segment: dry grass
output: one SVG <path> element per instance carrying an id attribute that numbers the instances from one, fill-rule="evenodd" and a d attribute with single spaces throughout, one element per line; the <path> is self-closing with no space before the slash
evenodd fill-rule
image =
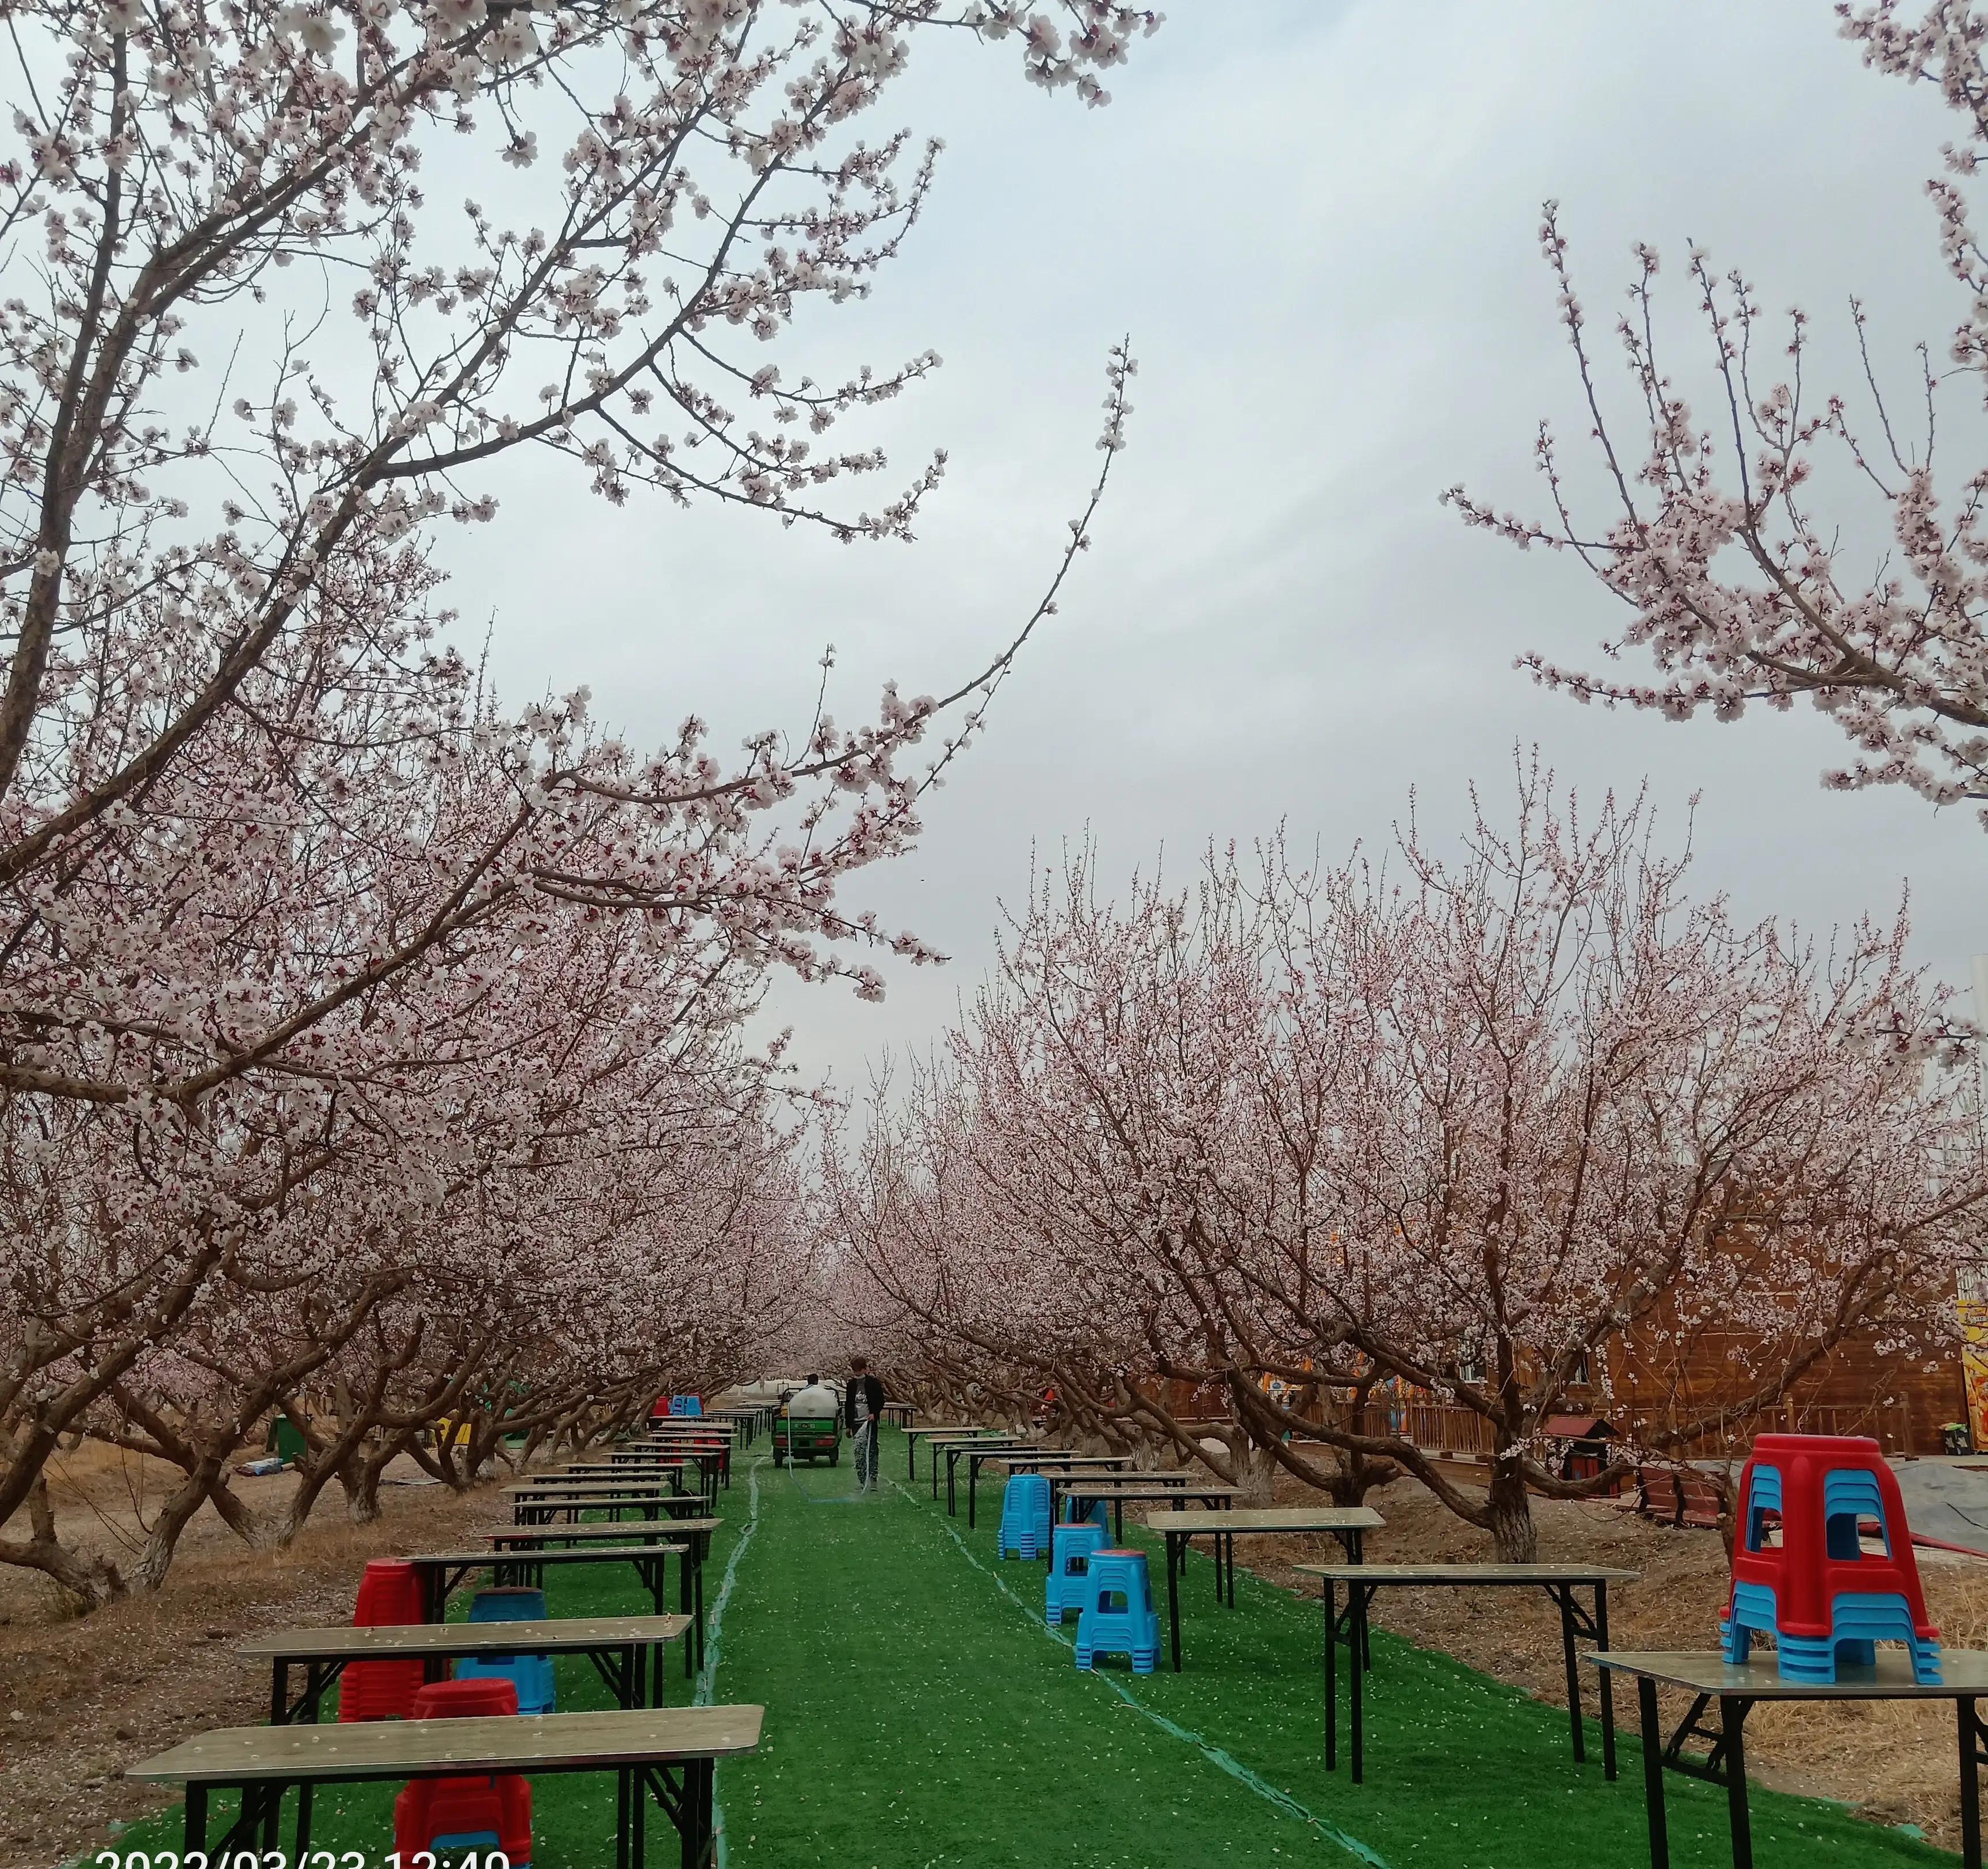
<path id="1" fill-rule="evenodd" d="M 1959 1848 L 1959 1787 L 1954 1716 L 1949 1702 L 1760 1706 L 1750 1716 L 1746 1730 L 1749 1774 L 1777 1790 L 1848 1802 L 1876 1822 L 1915 1824 L 1935 1844 Z M 1704 1649 L 1715 1645 L 1729 1570 L 1716 1533 L 1666 1529 L 1603 1505 L 1534 1500 L 1542 1561 L 1590 1562 L 1641 1572 L 1641 1581 L 1611 1591 L 1611 1644 L 1625 1650 Z M 1422 1646 L 1446 1651 L 1476 1668 L 1564 1707 L 1566 1698 L 1558 1613 L 1543 1592 L 1389 1590 L 1375 1597 L 1375 1621 Z M 1489 1541 L 1458 1520 L 1420 1487 L 1403 1480 L 1369 1498 L 1388 1523 L 1367 1541 L 1369 1561 L 1412 1563 L 1489 1560 Z M 1949 1647 L 1988 1646 L 1988 1562 L 1922 1549 L 1917 1554 L 1929 1610 Z M 1239 1560 L 1311 1597 L 1318 1594 L 1316 1580 L 1297 1578 L 1290 1564 L 1321 1560 L 1314 1541 L 1264 1539 L 1239 1543 Z M 1682 1717 L 1689 1697 L 1665 1696 L 1666 1728 Z M 1618 1692 L 1618 1715 L 1634 1723 L 1633 1703 Z"/>

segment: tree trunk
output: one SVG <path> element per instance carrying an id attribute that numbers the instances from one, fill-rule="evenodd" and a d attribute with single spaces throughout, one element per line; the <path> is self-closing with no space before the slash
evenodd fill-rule
<path id="1" fill-rule="evenodd" d="M 226 1469 L 226 1458 L 221 1458 L 208 1493 L 218 1514 L 236 1535 L 252 1548 L 262 1549 L 278 1542 L 274 1529 L 262 1516 L 253 1511 L 232 1490 Z"/>
<path id="2" fill-rule="evenodd" d="M 1245 1509 L 1266 1507 L 1272 1503 L 1275 1478 L 1279 1468 L 1275 1456 L 1270 1449 L 1246 1439 L 1236 1462 L 1237 1482 L 1243 1496 L 1239 1503 Z"/>
<path id="3" fill-rule="evenodd" d="M 1327 1490 L 1335 1506 L 1355 1508 L 1364 1503 L 1366 1493 L 1372 1488 L 1386 1484 L 1401 1475 L 1401 1468 L 1392 1461 L 1353 1451 L 1341 1454 L 1340 1465 Z"/>
<path id="4" fill-rule="evenodd" d="M 1520 1459 L 1514 1458 L 1494 1459 L 1485 1510 L 1485 1526 L 1494 1539 L 1499 1562 L 1527 1564 L 1537 1561 L 1537 1529 L 1530 1512 L 1530 1498 Z"/>
<path id="5" fill-rule="evenodd" d="M 385 1461 L 362 1455 L 349 1462 L 338 1469 L 338 1476 L 346 1495 L 348 1519 L 358 1526 L 370 1523 L 380 1516 L 378 1496 L 380 1477 Z"/>
<path id="6" fill-rule="evenodd" d="M 153 1527 L 134 1573 L 134 1583 L 145 1590 L 156 1590 L 162 1585 L 170 1567 L 179 1536 L 211 1490 L 219 1463 L 202 1458 L 167 1501 Z"/>
<path id="7" fill-rule="evenodd" d="M 298 1483 L 289 1506 L 276 1533 L 274 1540 L 279 1546 L 288 1546 L 300 1533 L 323 1489 L 329 1482 L 335 1469 L 331 1463 L 320 1457 L 304 1467 L 299 1472 Z"/>
<path id="8" fill-rule="evenodd" d="M 114 1563 L 102 1555 L 86 1555 L 69 1550 L 58 1540 L 45 1477 L 36 1480 L 28 1496 L 32 1536 L 27 1540 L 0 1540 L 0 1561 L 40 1572 L 51 1579 L 79 1614 L 86 1614 L 127 1595 L 128 1586 Z"/>

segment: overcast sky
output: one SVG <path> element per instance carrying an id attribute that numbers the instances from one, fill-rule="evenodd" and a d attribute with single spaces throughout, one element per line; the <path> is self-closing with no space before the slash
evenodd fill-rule
<path id="1" fill-rule="evenodd" d="M 929 46 L 887 113 L 948 143 L 929 213 L 869 303 L 838 313 L 831 354 L 883 366 L 930 345 L 946 366 L 874 426 L 904 469 L 936 445 L 953 458 L 913 546 L 844 546 L 748 515 L 606 505 L 557 465 L 515 469 L 499 525 L 458 536 L 458 603 L 492 627 L 495 670 L 509 698 L 591 682 L 600 713 L 647 744 L 697 711 L 731 744 L 762 725 L 805 728 L 821 647 L 837 645 L 837 716 L 866 718 L 883 679 L 935 691 L 979 667 L 1030 605 L 1094 469 L 1106 346 L 1128 330 L 1141 364 L 1128 450 L 1067 601 L 999 697 L 989 735 L 931 803 L 921 850 L 855 880 L 847 896 L 957 957 L 938 973 L 892 965 L 888 1003 L 863 1006 L 838 986 L 779 992 L 806 1064 L 856 1084 L 886 1046 L 925 1043 L 989 963 L 999 901 L 1025 894 L 1030 857 L 1090 833 L 1110 878 L 1166 852 L 1183 877 L 1204 842 L 1289 829 L 1330 856 L 1388 836 L 1415 788 L 1427 821 L 1456 826 L 1473 777 L 1505 799 L 1514 743 L 1533 744 L 1583 792 L 1651 787 L 1676 831 L 1697 792 L 1698 887 L 1818 927 L 1893 906 L 1909 883 L 1919 955 L 1957 982 L 1988 938 L 1980 826 L 1901 793 L 1825 794 L 1816 777 L 1840 745 L 1812 715 L 1682 725 L 1585 710 L 1538 691 L 1510 664 L 1525 649 L 1584 662 L 1618 617 L 1576 565 L 1466 532 L 1437 496 L 1458 479 L 1503 506 L 1539 506 L 1528 451 L 1538 417 L 1582 431 L 1534 235 L 1542 198 L 1560 198 L 1590 311 L 1610 317 L 1639 238 L 1679 262 L 1692 238 L 1752 275 L 1768 308 L 1800 302 L 1817 315 L 1821 376 L 1849 385 L 1844 302 L 1865 299 L 1880 358 L 1909 386 L 1914 341 L 1942 342 L 1957 313 L 1922 187 L 1950 129 L 1936 94 L 1871 75 L 1835 34 L 1829 0 L 1668 0 L 1662 7 L 1570 0 L 1178 0 L 1100 111 L 1023 85 L 1012 46 Z"/>

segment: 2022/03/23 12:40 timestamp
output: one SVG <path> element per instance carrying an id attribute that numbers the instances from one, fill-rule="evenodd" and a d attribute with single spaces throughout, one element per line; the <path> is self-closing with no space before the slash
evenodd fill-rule
<path id="1" fill-rule="evenodd" d="M 394 1851 L 374 1857 L 358 1850 L 311 1850 L 292 1861 L 289 1853 L 279 1849 L 245 1849 L 221 1852 L 158 1850 L 120 1852 L 106 1849 L 89 1859 L 92 1869 L 512 1869 L 508 1857 L 500 1850 L 451 1852 L 445 1857 L 428 1850 L 406 1854 Z"/>

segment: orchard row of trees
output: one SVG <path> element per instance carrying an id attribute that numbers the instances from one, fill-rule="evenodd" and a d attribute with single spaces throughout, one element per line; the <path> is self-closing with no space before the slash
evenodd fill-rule
<path id="1" fill-rule="evenodd" d="M 1079 518 L 1038 609 L 948 696 L 884 695 L 868 724 L 757 735 L 725 759 L 698 715 L 647 752 L 590 722 L 585 690 L 509 713 L 451 644 L 435 529 L 500 523 L 493 474 L 525 449 L 567 460 L 604 498 L 727 502 L 846 539 L 907 539 L 942 455 L 864 500 L 886 459 L 835 432 L 938 365 L 783 378 L 777 343 L 799 323 L 862 298 L 925 204 L 937 147 L 861 130 L 920 35 L 950 31 L 1019 47 L 1027 77 L 1091 101 L 1151 16 L 1100 0 L 1060 0 L 1046 12 L 884 0 L 38 0 L 8 8 L 14 127 L 0 181 L 0 1561 L 38 1568 L 86 1604 L 128 1587 L 118 1564 L 62 1536 L 49 1502 L 50 1464 L 82 1437 L 162 1458 L 179 1472 L 132 1574 L 156 1585 L 191 1513 L 209 1501 L 246 1536 L 289 1534 L 334 1478 L 363 1515 L 386 1462 L 438 1422 L 471 1428 L 424 1458 L 460 1481 L 505 1433 L 583 1437 L 673 1387 L 711 1387 L 747 1369 L 788 1319 L 810 1251 L 798 1153 L 807 1108 L 746 1029 L 770 968 L 881 990 L 864 948 L 929 960 L 924 945 L 837 907 L 840 880 L 915 838 L 920 797 L 978 729 L 986 701 L 1087 539 Z M 256 1525 L 228 1487 L 230 1461 L 273 1411 L 306 1432 L 302 1484 L 282 1525 Z M 1130 359 L 1114 353 L 1094 505 L 1121 436 Z"/>
<path id="2" fill-rule="evenodd" d="M 1528 1499 L 1612 1486 L 1621 1469 L 1571 1480 L 1553 1459 L 1546 1422 L 1570 1408 L 1629 1425 L 1628 1452 L 1677 1458 L 1732 1438 L 1854 1340 L 1887 1354 L 1952 1352 L 1956 1293 L 1979 1291 L 1987 1180 L 1969 1029 L 1902 958 L 1905 926 L 1861 925 L 1821 946 L 1687 896 L 1684 861 L 1658 854 L 1641 806 L 1579 816 L 1531 772 L 1511 830 L 1479 820 L 1463 859 L 1445 863 L 1411 828 L 1389 864 L 1304 870 L 1274 846 L 1251 868 L 1219 852 L 1187 891 L 1150 879 L 1107 903 L 1088 857 L 1042 884 L 1015 925 L 998 974 L 932 1056 L 879 1092 L 867 1134 L 844 1151 L 832 1191 L 855 1304 L 884 1307 L 929 1390 L 961 1405 L 1024 1414 L 1049 1387 L 1073 1428 L 1172 1448 L 1261 1482 L 1274 1464 L 1346 1499 L 1405 1469 L 1516 1559 L 1535 1549 Z M 1809 701 L 1851 744 L 1829 787 L 1904 785 L 1937 806 L 1988 800 L 1988 475 L 1963 467 L 1943 490 L 1933 465 L 1942 398 L 1988 371 L 1988 265 L 1966 194 L 1988 150 L 1988 14 L 1964 0 L 1836 8 L 1871 69 L 1937 86 L 1962 126 L 1928 192 L 1963 306 L 1942 367 L 1921 352 L 1909 418 L 1888 399 L 1852 304 L 1864 377 L 1854 394 L 1817 395 L 1805 316 L 1772 348 L 1754 287 L 1695 250 L 1686 271 L 1711 343 L 1702 417 L 1664 345 L 1658 255 L 1645 245 L 1615 330 L 1634 413 L 1614 407 L 1553 203 L 1540 230 L 1592 451 L 1571 455 L 1543 424 L 1536 451 L 1554 516 L 1532 522 L 1452 488 L 1445 500 L 1508 542 L 1574 554 L 1628 613 L 1609 658 L 1649 657 L 1648 682 L 1520 658 L 1538 680 L 1584 701 L 1728 721 Z M 1459 1490 L 1403 1423 L 1412 1397 L 1477 1418 L 1491 1454 L 1487 1489 Z M 1168 1401 L 1181 1395 L 1219 1420 L 1223 1453 Z M 1605 526 L 1580 519 L 1595 488 L 1614 509 Z"/>
<path id="3" fill-rule="evenodd" d="M 1988 1195 L 1979 1108 L 1935 990 L 1905 964 L 1903 920 L 1817 946 L 1687 894 L 1685 860 L 1660 854 L 1640 803 L 1581 814 L 1536 769 L 1523 772 L 1516 828 L 1501 833 L 1482 816 L 1461 859 L 1445 861 L 1410 826 L 1389 860 L 1304 870 L 1282 847 L 1212 854 L 1190 888 L 1149 877 L 1107 900 L 1087 857 L 1043 881 L 1013 927 L 999 970 L 935 1057 L 884 1090 L 835 1174 L 837 1217 L 879 1310 L 934 1391 L 1019 1414 L 1051 1387 L 1070 1426 L 1175 1452 L 1260 1482 L 1273 1464 L 1345 1501 L 1405 1470 L 1519 1561 L 1536 1550 L 1528 1496 L 1592 1494 L 1621 1477 L 1565 1478 L 1545 1428 L 1571 1406 L 1628 1426 L 1631 1452 L 1677 1457 L 1746 1427 L 1851 1339 L 1929 1351 L 1952 1338 L 1956 1276 L 1974 1257 Z M 1469 1412 L 1493 1448 L 1486 1489 L 1460 1487 L 1408 1430 L 1407 1398 Z M 1227 1456 L 1210 1455 L 1175 1395 L 1224 1420 Z"/>

